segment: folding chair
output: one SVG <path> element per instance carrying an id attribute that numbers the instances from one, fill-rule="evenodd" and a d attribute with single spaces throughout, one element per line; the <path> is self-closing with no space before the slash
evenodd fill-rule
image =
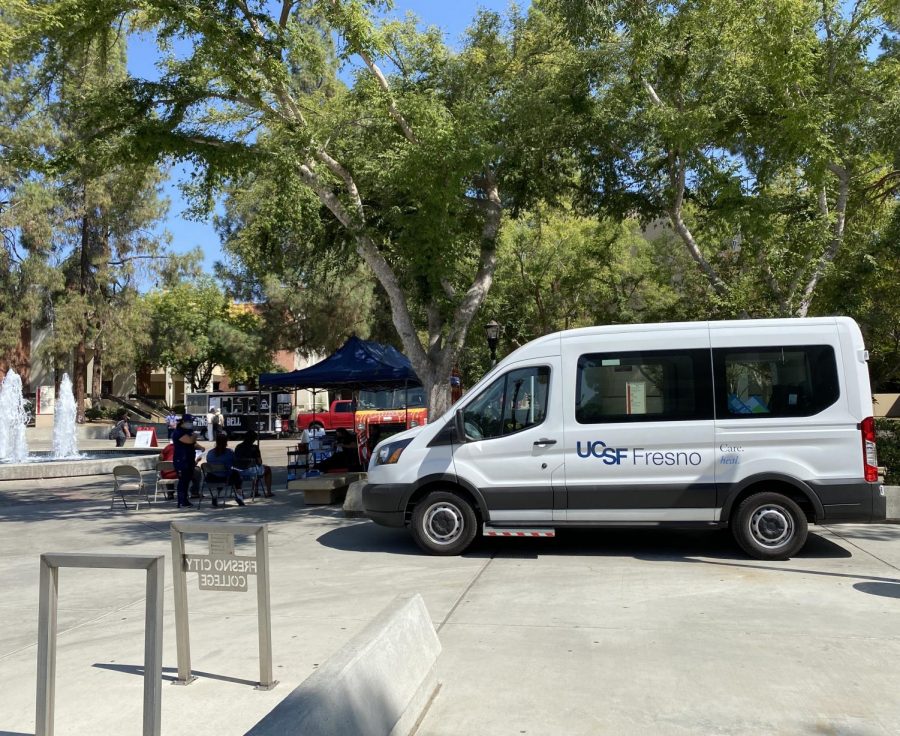
<path id="1" fill-rule="evenodd" d="M 211 500 L 215 499 L 217 503 L 221 499 L 224 507 L 225 500 L 232 494 L 236 500 L 244 501 L 243 494 L 239 496 L 236 488 L 232 485 L 228 468 L 224 465 L 212 463 L 201 463 L 202 480 L 198 502 L 198 506 L 202 503 L 204 487 L 208 492 Z M 230 489 L 230 493 L 226 495 L 226 499 L 221 498 L 222 490 L 226 488 Z M 209 475 L 216 475 L 226 480 L 210 480 Z"/>
<path id="2" fill-rule="evenodd" d="M 162 478 L 162 472 L 175 472 L 174 462 L 169 461 L 157 461 L 157 472 L 153 502 L 155 503 L 161 490 L 166 493 L 174 492 L 177 490 L 178 478 Z"/>
<path id="3" fill-rule="evenodd" d="M 257 466 L 253 459 L 249 458 L 235 458 L 234 468 L 239 474 L 243 480 L 251 482 L 250 499 L 255 499 L 258 495 L 260 482 L 261 478 L 257 471 Z M 246 494 L 244 494 L 244 500 L 247 500 Z"/>
<path id="4" fill-rule="evenodd" d="M 114 487 L 111 502 L 110 511 L 114 508 L 115 500 L 117 493 L 127 511 L 128 507 L 125 495 L 126 492 L 137 492 L 135 510 L 139 510 L 141 499 L 141 495 L 149 507 L 150 501 L 148 496 L 146 487 L 143 481 L 142 476 L 139 470 L 133 466 L 127 465 L 115 466 L 113 470 Z"/>

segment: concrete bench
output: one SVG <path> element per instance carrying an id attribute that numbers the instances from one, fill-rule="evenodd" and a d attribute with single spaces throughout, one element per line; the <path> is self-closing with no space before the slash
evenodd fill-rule
<path id="1" fill-rule="evenodd" d="M 324 475 L 319 477 L 296 479 L 288 482 L 287 487 L 289 491 L 303 491 L 305 503 L 309 505 L 324 505 L 342 502 L 346 494 L 348 483 L 346 476 L 342 475 Z"/>
<path id="2" fill-rule="evenodd" d="M 408 736 L 437 692 L 438 684 L 434 668 L 441 646 L 421 595 L 400 596 L 376 617 L 366 628 L 332 656 L 248 732 L 245 736 Z"/>

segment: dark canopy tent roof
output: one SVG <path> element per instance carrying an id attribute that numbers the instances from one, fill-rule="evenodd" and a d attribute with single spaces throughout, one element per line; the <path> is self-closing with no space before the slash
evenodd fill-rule
<path id="1" fill-rule="evenodd" d="M 329 389 L 391 388 L 420 384 L 408 358 L 392 347 L 354 337 L 348 339 L 346 343 L 329 357 L 308 368 L 287 373 L 269 373 L 260 375 L 259 384 L 261 388 L 306 388 Z"/>

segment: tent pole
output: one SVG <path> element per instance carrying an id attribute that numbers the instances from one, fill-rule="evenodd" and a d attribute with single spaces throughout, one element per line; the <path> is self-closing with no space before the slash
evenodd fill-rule
<path id="1" fill-rule="evenodd" d="M 408 396 L 408 385 L 409 381 L 406 379 L 404 387 L 404 393 L 405 415 L 405 429 L 409 429 L 409 420 L 408 415 L 409 411 Z"/>

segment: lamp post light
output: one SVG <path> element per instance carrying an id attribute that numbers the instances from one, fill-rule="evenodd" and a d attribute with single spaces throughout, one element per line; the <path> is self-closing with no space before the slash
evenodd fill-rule
<path id="1" fill-rule="evenodd" d="M 485 325 L 485 333 L 490 353 L 492 367 L 497 364 L 496 355 L 496 350 L 498 343 L 501 329 L 501 325 L 493 319 Z"/>

